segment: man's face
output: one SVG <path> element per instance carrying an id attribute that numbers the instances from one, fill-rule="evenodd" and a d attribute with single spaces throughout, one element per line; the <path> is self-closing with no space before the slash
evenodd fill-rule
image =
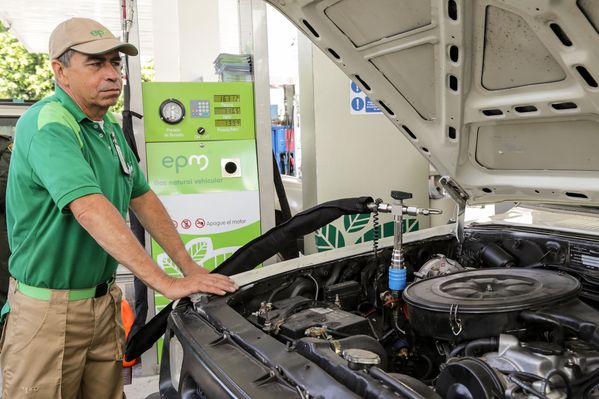
<path id="1" fill-rule="evenodd" d="M 68 68 L 57 61 L 53 61 L 53 67 L 57 78 L 61 86 L 77 103 L 89 117 L 89 110 L 93 115 L 99 110 L 106 110 L 116 103 L 121 92 L 122 86 L 121 58 L 117 50 L 103 55 L 88 55 L 76 52 L 72 55 Z"/>

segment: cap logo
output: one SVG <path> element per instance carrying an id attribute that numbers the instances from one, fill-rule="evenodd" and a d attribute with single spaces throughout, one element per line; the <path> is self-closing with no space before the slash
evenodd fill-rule
<path id="1" fill-rule="evenodd" d="M 93 30 L 89 32 L 92 36 L 98 37 L 100 38 L 104 36 L 104 35 L 108 35 L 108 32 L 105 30 L 100 29 L 98 30 Z"/>

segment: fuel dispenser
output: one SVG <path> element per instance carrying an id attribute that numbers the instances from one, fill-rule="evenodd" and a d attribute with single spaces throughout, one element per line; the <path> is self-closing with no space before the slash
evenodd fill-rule
<path id="1" fill-rule="evenodd" d="M 187 249 L 194 260 L 208 269 L 212 269 L 220 264 L 236 250 L 259 235 L 261 231 L 254 115 L 253 83 L 238 82 L 232 83 L 179 83 L 151 82 L 142 84 L 148 181 L 165 206 Z M 170 258 L 155 241 L 151 242 L 151 251 L 154 261 L 170 275 L 180 275 Z M 157 311 L 167 304 L 168 300 L 157 293 L 155 300 Z"/>

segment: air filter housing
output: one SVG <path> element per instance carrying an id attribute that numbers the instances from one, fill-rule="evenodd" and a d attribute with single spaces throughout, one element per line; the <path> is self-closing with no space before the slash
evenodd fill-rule
<path id="1" fill-rule="evenodd" d="M 550 307 L 576 299 L 581 289 L 579 281 L 570 275 L 534 269 L 503 269 L 485 269 L 463 272 L 419 281 L 410 285 L 403 293 L 403 299 L 408 305 L 409 320 L 413 329 L 423 335 L 445 340 L 457 341 L 494 336 L 504 332 L 515 330 L 523 327 L 517 317 L 521 310 L 535 310 Z"/>

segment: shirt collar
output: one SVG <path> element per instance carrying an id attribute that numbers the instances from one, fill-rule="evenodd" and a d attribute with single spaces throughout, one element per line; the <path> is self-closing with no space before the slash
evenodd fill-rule
<path id="1" fill-rule="evenodd" d="M 55 95 L 61 103 L 75 118 L 79 122 L 85 119 L 89 119 L 86 115 L 69 95 L 60 87 L 57 84 L 55 87 Z"/>

